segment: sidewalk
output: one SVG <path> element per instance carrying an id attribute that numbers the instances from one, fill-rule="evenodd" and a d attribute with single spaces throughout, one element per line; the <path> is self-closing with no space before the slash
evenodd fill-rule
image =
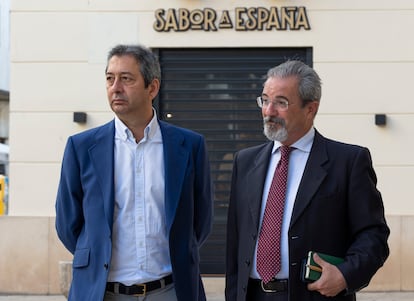
<path id="1" fill-rule="evenodd" d="M 414 292 L 364 292 L 357 294 L 357 300 L 360 301 L 414 301 Z M 66 301 L 66 297 L 55 295 L 51 296 L 37 295 L 11 295 L 13 296 L 0 295 L 0 301 Z M 207 301 L 224 301 L 224 298 L 222 294 L 211 294 L 207 296 Z"/>

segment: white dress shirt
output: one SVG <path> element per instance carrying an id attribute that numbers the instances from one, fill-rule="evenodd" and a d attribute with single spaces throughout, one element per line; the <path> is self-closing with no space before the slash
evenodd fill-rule
<path id="1" fill-rule="evenodd" d="M 162 137 L 156 114 L 154 109 L 154 117 L 145 129 L 143 139 L 137 143 L 131 132 L 119 118 L 115 117 L 115 149 L 114 153 L 115 171 L 114 179 L 115 185 L 115 202 L 112 241 L 112 256 L 108 282 L 120 282 L 126 285 L 142 283 L 162 278 L 172 271 L 169 251 L 168 234 L 166 229 L 164 195 L 165 180 Z"/>
<path id="2" fill-rule="evenodd" d="M 291 153 L 289 158 L 288 175 L 286 195 L 281 234 L 281 269 L 275 278 L 280 279 L 287 279 L 289 276 L 289 260 L 288 237 L 288 232 L 294 204 L 298 189 L 310 152 L 315 134 L 313 126 L 305 135 L 291 146 L 295 148 Z M 272 152 L 263 191 L 260 224 L 260 230 L 266 205 L 268 195 L 275 170 L 281 156 L 279 148 L 282 144 L 275 140 Z M 250 277 L 257 279 L 261 278 L 257 271 L 257 242 L 256 244 L 253 261 L 253 266 Z"/>

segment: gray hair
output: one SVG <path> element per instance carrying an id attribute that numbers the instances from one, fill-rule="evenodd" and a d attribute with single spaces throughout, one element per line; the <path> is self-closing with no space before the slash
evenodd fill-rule
<path id="1" fill-rule="evenodd" d="M 302 101 L 302 106 L 304 106 L 308 103 L 314 101 L 320 101 L 321 97 L 321 80 L 317 73 L 311 67 L 300 61 L 294 60 L 290 60 L 270 69 L 267 74 L 267 79 L 274 77 L 281 78 L 285 78 L 293 76 L 297 77 L 299 82 L 299 95 Z"/>
<path id="2" fill-rule="evenodd" d="M 150 49 L 140 45 L 117 45 L 110 50 L 107 57 L 107 65 L 105 71 L 106 72 L 108 67 L 108 63 L 110 59 L 114 56 L 122 56 L 129 55 L 135 58 L 140 67 L 140 72 L 143 77 L 146 89 L 154 79 L 158 79 L 161 83 L 161 71 L 159 62 L 157 57 Z"/>

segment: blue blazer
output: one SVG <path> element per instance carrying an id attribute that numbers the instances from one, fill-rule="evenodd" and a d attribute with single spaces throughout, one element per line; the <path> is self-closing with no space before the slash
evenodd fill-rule
<path id="1" fill-rule="evenodd" d="M 73 278 L 68 300 L 85 301 L 103 300 L 111 259 L 111 244 L 114 205 L 114 119 L 106 124 L 69 137 L 64 154 L 56 203 L 56 228 L 58 236 L 64 245 L 73 255 Z M 165 167 L 165 189 L 166 223 L 169 235 L 169 244 L 174 284 L 178 300 L 206 300 L 199 269 L 199 248 L 210 233 L 212 222 L 212 192 L 208 156 L 204 139 L 200 134 L 159 121 L 163 140 Z"/>

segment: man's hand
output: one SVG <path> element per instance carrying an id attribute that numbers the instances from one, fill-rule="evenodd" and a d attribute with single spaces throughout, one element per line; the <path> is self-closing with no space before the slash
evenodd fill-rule
<path id="1" fill-rule="evenodd" d="M 307 288 L 312 291 L 317 291 L 324 296 L 331 297 L 335 296 L 342 291 L 346 289 L 347 285 L 346 281 L 339 269 L 335 266 L 325 261 L 315 253 L 313 256 L 314 261 L 322 268 L 322 273 L 320 278 L 316 281 L 312 283 L 308 284 Z"/>

